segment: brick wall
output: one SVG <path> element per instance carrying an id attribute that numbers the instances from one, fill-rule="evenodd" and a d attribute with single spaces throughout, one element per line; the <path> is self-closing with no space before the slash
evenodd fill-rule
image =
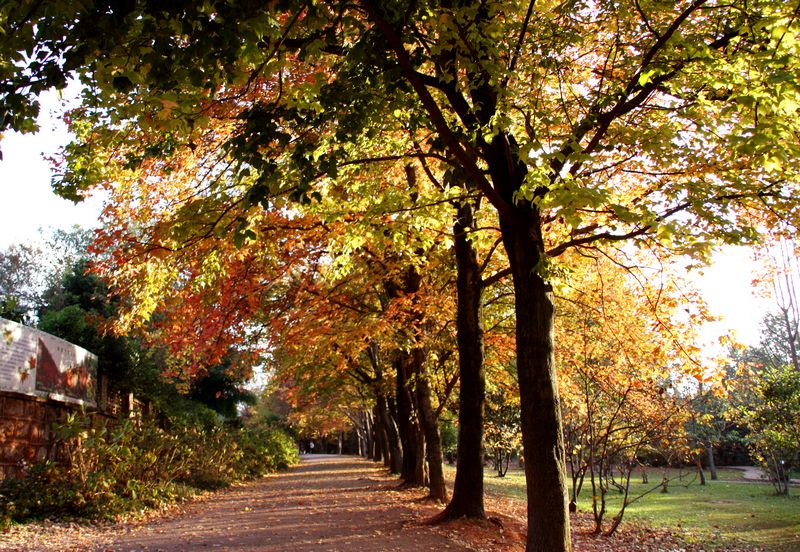
<path id="1" fill-rule="evenodd" d="M 29 464 L 51 458 L 57 453 L 51 428 L 54 422 L 59 420 L 76 407 L 47 399 L 8 392 L 0 391 L 0 479 L 19 477 L 23 463 Z"/>

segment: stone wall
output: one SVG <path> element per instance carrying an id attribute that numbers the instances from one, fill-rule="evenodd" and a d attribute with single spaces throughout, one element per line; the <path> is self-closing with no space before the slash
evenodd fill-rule
<path id="1" fill-rule="evenodd" d="M 0 479 L 19 477 L 23 465 L 54 458 L 57 452 L 52 432 L 52 423 L 61 419 L 76 407 L 68 404 L 44 398 L 0 391 Z"/>
<path id="2" fill-rule="evenodd" d="M 0 480 L 21 477 L 24 466 L 45 460 L 63 461 L 67 460 L 65 448 L 56 441 L 52 428 L 54 422 L 63 421 L 67 414 L 80 409 L 79 405 L 54 400 L 46 398 L 7 391 L 0 391 Z M 151 403 L 135 400 L 132 394 L 109 393 L 105 379 L 100 377 L 98 392 L 98 407 L 88 409 L 91 424 L 103 420 L 107 422 L 122 417 L 133 417 L 151 414 Z"/>

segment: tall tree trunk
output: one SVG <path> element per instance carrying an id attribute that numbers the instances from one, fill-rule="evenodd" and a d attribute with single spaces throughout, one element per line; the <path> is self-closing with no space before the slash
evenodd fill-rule
<path id="1" fill-rule="evenodd" d="M 553 351 L 553 323 L 554 311 L 552 291 L 539 275 L 537 265 L 545 256 L 540 214 L 534 203 L 518 195 L 525 181 L 527 166 L 521 159 L 518 145 L 510 133 L 500 130 L 487 144 L 477 125 L 469 130 L 478 133 L 476 144 L 491 176 L 491 184 L 487 181 L 472 154 L 451 130 L 435 98 L 417 73 L 402 39 L 372 1 L 361 4 L 391 45 L 406 79 L 413 88 L 450 151 L 467 173 L 473 175 L 483 195 L 492 201 L 500 214 L 501 231 L 513 274 L 515 299 L 517 354 L 528 501 L 528 551 L 562 552 L 570 549 L 566 478 L 561 418 Z M 474 74 L 466 67 L 468 90 L 473 107 L 466 105 L 465 110 L 474 113 L 478 124 L 487 128 L 497 113 L 498 96 L 495 85 L 481 73 L 478 62 Z M 486 3 L 475 0 L 468 3 L 476 9 L 471 22 L 477 27 L 489 23 L 493 14 Z M 451 66 L 457 59 L 455 48 L 441 52 L 442 65 L 446 70 L 466 68 Z M 547 193 L 547 186 L 532 190 L 537 198 Z M 555 163 L 551 179 L 557 178 L 562 167 Z M 464 103 L 460 96 L 455 102 L 460 106 Z M 453 5 L 449 0 L 442 6 Z M 459 95 L 458 89 L 451 96 Z"/>
<path id="2" fill-rule="evenodd" d="M 373 423 L 372 411 L 364 411 L 361 412 L 364 423 L 365 457 L 372 459 L 375 459 L 375 453 Z"/>
<path id="3" fill-rule="evenodd" d="M 457 468 L 451 501 L 439 517 L 444 520 L 462 517 L 485 518 L 484 500 L 483 443 L 483 420 L 485 396 L 484 350 L 483 328 L 480 312 L 483 286 L 476 252 L 468 238 L 467 230 L 474 225 L 473 206 L 466 202 L 460 205 L 454 227 L 455 251 L 457 270 L 457 342 L 459 357 L 460 392 L 459 396 Z"/>
<path id="4" fill-rule="evenodd" d="M 384 456 L 383 442 L 378 432 L 377 425 L 373 425 L 373 435 L 370 459 L 376 462 L 382 462 L 386 468 L 389 468 L 388 453 Z"/>
<path id="5" fill-rule="evenodd" d="M 373 434 L 373 452 L 372 459 L 376 461 L 382 461 L 387 468 L 390 468 L 390 464 L 388 442 L 386 435 L 386 429 L 377 405 L 377 399 L 376 404 L 373 408 L 373 422 L 372 426 Z"/>
<path id="6" fill-rule="evenodd" d="M 390 472 L 400 474 L 402 470 L 403 456 L 402 446 L 397 425 L 388 403 L 389 402 L 384 395 L 380 394 L 377 399 L 376 405 L 381 419 L 380 421 L 383 426 L 386 439 Z"/>
<path id="7" fill-rule="evenodd" d="M 718 476 L 714 456 L 714 449 L 712 443 L 708 440 L 705 445 L 706 452 L 707 456 L 707 462 L 711 480 L 718 481 Z"/>
<path id="8" fill-rule="evenodd" d="M 513 137 L 506 133 L 498 133 L 485 150 L 493 185 L 506 206 L 498 210 L 502 240 L 508 258 L 513 280 L 515 309 L 517 367 L 521 408 L 521 422 L 528 508 L 527 552 L 565 552 L 571 550 L 565 453 L 554 351 L 554 323 L 555 311 L 552 287 L 540 275 L 546 256 L 542 228 L 541 214 L 535 203 L 517 196 L 525 181 L 528 166 L 519 159 L 519 148 Z M 474 97 L 484 99 L 488 105 L 493 105 L 492 91 L 480 89 Z M 534 190 L 534 195 L 539 196 L 548 190 L 544 187 Z M 490 108 L 481 119 L 485 119 L 493 112 Z"/>
<path id="9" fill-rule="evenodd" d="M 564 448 L 556 371 L 553 350 L 554 299 L 552 289 L 539 274 L 537 265 L 544 255 L 538 214 L 531 205 L 529 209 L 513 208 L 513 216 L 501 214 L 501 233 L 512 271 L 515 296 L 517 366 L 520 390 L 521 414 L 528 506 L 528 527 L 527 552 L 556 552 L 570 549 L 569 521 Z"/>
<path id="10" fill-rule="evenodd" d="M 397 383 L 396 390 L 397 420 L 403 451 L 403 459 L 401 477 L 406 484 L 425 486 L 424 441 L 420 430 L 418 414 L 410 385 L 412 380 L 412 364 L 409 353 L 402 351 L 398 351 L 394 362 L 396 370 Z"/>
<path id="11" fill-rule="evenodd" d="M 416 406 L 417 417 L 416 429 L 417 455 L 415 467 L 415 475 L 414 479 L 415 483 L 427 487 L 429 486 L 429 476 L 427 460 L 427 443 L 421 418 L 418 405 Z M 416 405 L 416 397 L 415 402 Z"/>
<path id="12" fill-rule="evenodd" d="M 380 349 L 373 340 L 368 346 L 366 351 L 374 372 L 374 376 L 371 380 L 371 387 L 376 400 L 373 412 L 374 453 L 372 457 L 376 460 L 383 459 L 383 463 L 393 473 L 399 473 L 401 461 L 401 453 L 396 435 L 396 429 L 393 424 L 385 394 L 383 369 L 380 357 Z"/>
<path id="13" fill-rule="evenodd" d="M 373 422 L 370 428 L 370 435 L 368 451 L 369 455 L 368 458 L 376 462 L 385 461 L 381 452 L 380 436 L 377 418 L 375 415 L 375 408 L 374 405 L 371 414 Z"/>
<path id="14" fill-rule="evenodd" d="M 420 349 L 415 349 L 413 353 L 416 363 L 419 367 L 420 376 L 416 383 L 416 394 L 426 445 L 426 456 L 428 467 L 430 498 L 442 502 L 447 501 L 447 491 L 443 471 L 443 453 L 438 423 L 438 417 L 433 407 L 430 383 L 424 369 L 424 352 Z"/>

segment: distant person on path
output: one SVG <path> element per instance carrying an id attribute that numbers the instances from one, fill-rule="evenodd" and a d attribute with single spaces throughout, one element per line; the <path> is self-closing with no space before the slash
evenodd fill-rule
<path id="1" fill-rule="evenodd" d="M 314 448 L 314 442 L 312 441 L 310 441 L 309 446 L 309 454 L 313 454 Z"/>

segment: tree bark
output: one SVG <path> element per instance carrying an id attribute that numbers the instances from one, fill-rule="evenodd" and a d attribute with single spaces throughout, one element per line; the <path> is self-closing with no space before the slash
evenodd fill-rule
<path id="1" fill-rule="evenodd" d="M 374 454 L 374 460 L 383 459 L 383 463 L 393 473 L 399 473 L 400 469 L 402 452 L 399 447 L 396 428 L 392 419 L 386 395 L 384 374 L 380 356 L 380 350 L 375 342 L 370 342 L 366 350 L 367 355 L 374 372 L 374 376 L 371 380 L 371 388 L 376 400 L 373 410 Z"/>
<path id="2" fill-rule="evenodd" d="M 707 455 L 707 462 L 711 480 L 718 481 L 718 476 L 714 456 L 714 449 L 712 444 L 710 441 L 706 443 L 705 447 Z"/>
<path id="3" fill-rule="evenodd" d="M 482 447 L 483 437 L 483 420 L 485 397 L 484 344 L 482 321 L 480 313 L 483 288 L 477 254 L 467 235 L 468 229 L 474 225 L 473 206 L 465 202 L 459 208 L 454 227 L 455 253 L 457 269 L 457 342 L 459 357 L 459 375 L 460 381 L 457 467 L 451 502 L 438 518 L 442 520 L 466 517 L 482 519 L 486 517 L 484 505 L 484 480 Z"/>
<path id="4" fill-rule="evenodd" d="M 370 459 L 374 459 L 376 450 L 374 441 L 373 420 L 372 412 L 366 410 L 361 413 L 364 421 L 365 456 Z"/>
<path id="5" fill-rule="evenodd" d="M 522 434 L 528 506 L 528 521 L 527 552 L 565 552 L 571 549 L 565 452 L 559 398 L 557 373 L 554 358 L 554 297 L 552 288 L 542 277 L 540 264 L 546 260 L 540 213 L 535 203 L 515 196 L 525 181 L 527 167 L 518 157 L 518 147 L 512 136 L 501 132 L 493 138 L 486 151 L 493 183 L 509 208 L 499 212 L 501 235 L 509 262 L 513 281 L 515 306 L 517 369 L 520 393 Z M 535 195 L 544 194 L 546 189 L 534 190 Z"/>
<path id="6" fill-rule="evenodd" d="M 700 485 L 706 485 L 706 481 L 704 472 L 701 459 L 699 457 L 697 458 L 696 459 L 696 465 L 698 472 L 698 473 L 700 480 Z"/>
<path id="7" fill-rule="evenodd" d="M 383 427 L 383 433 L 386 439 L 385 453 L 388 460 L 388 466 L 391 472 L 399 474 L 402 470 L 402 461 L 403 453 L 399 436 L 399 432 L 389 408 L 387 399 L 384 395 L 379 394 L 376 401 L 376 406 L 379 418 L 379 422 Z"/>
<path id="8" fill-rule="evenodd" d="M 403 451 L 402 466 L 400 476 L 406 484 L 424 486 L 425 482 L 424 473 L 424 462 L 420 448 L 420 432 L 417 414 L 411 392 L 409 383 L 411 378 L 407 353 L 403 351 L 398 351 L 394 363 L 396 371 L 396 392 L 397 422 Z"/>
<path id="9" fill-rule="evenodd" d="M 416 393 L 420 416 L 424 433 L 426 446 L 426 456 L 428 467 L 430 498 L 442 502 L 447 501 L 447 491 L 443 471 L 443 453 L 438 424 L 438 417 L 433 407 L 432 400 L 432 393 L 429 380 L 424 368 L 424 354 L 422 350 L 416 348 L 413 353 L 420 370 L 416 385 Z"/>
<path id="10" fill-rule="evenodd" d="M 372 420 L 373 418 L 372 431 L 373 434 L 372 439 L 371 460 L 376 461 L 382 461 L 387 468 L 389 468 L 389 462 L 388 447 L 386 442 L 385 431 L 378 410 L 377 404 L 373 407 Z"/>
<path id="11" fill-rule="evenodd" d="M 564 449 L 557 377 L 553 351 L 554 300 L 552 289 L 539 274 L 537 265 L 544 255 L 539 217 L 533 206 L 529 209 L 514 208 L 513 218 L 501 214 L 501 233 L 512 271 L 515 296 L 517 367 L 520 390 L 521 414 L 528 506 L 528 527 L 527 552 L 550 552 L 570 550 L 569 521 Z"/>

